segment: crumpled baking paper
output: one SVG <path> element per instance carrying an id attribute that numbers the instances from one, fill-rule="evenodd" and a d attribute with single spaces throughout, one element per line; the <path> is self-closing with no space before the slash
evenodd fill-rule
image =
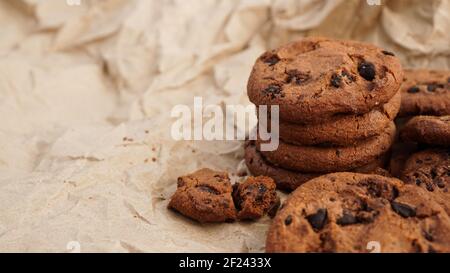
<path id="1" fill-rule="evenodd" d="M 450 0 L 390 0 L 374 6 L 363 0 L 204 0 L 79 0 L 0 0 L 0 203 L 0 252 L 262 252 L 270 219 L 266 218 L 256 222 L 240 222 L 229 224 L 198 224 L 167 209 L 168 200 L 176 188 L 176 177 L 203 167 L 229 171 L 237 179 L 236 174 L 243 169 L 243 141 L 174 141 L 170 135 L 172 107 L 179 104 L 192 105 L 194 96 L 201 96 L 206 104 L 249 104 L 246 94 L 247 79 L 256 58 L 264 51 L 300 37 L 315 35 L 362 40 L 372 42 L 397 53 L 405 66 L 448 69 L 450 65 Z"/>

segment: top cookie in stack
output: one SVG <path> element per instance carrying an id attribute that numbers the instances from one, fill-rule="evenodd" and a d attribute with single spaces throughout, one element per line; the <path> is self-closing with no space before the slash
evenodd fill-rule
<path id="1" fill-rule="evenodd" d="M 307 175 L 358 169 L 368 165 L 377 166 L 372 162 L 377 162 L 389 149 L 395 137 L 395 126 L 393 121 L 399 110 L 401 101 L 399 89 L 403 79 L 403 71 L 400 63 L 393 53 L 385 51 L 373 45 L 352 41 L 342 41 L 323 38 L 306 38 L 265 53 L 256 61 L 248 83 L 248 95 L 251 101 L 258 106 L 263 105 L 279 105 L 280 113 L 280 145 L 276 151 L 262 151 L 258 149 L 261 141 L 256 140 L 256 148 L 266 164 L 284 171 L 288 171 Z M 268 167 L 255 168 L 249 157 L 246 157 L 250 171 L 265 174 L 260 170 Z M 251 145 L 247 145 L 247 149 L 251 149 Z"/>

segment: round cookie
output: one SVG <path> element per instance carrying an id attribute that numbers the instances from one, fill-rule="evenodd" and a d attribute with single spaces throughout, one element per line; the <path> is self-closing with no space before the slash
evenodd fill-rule
<path id="1" fill-rule="evenodd" d="M 293 171 L 275 166 L 265 160 L 259 151 L 258 152 L 254 141 L 247 141 L 245 147 L 245 161 L 248 168 L 252 175 L 259 176 L 267 176 L 273 178 L 277 185 L 277 189 L 291 192 L 304 183 L 314 178 L 324 175 L 324 173 L 304 173 Z M 367 165 L 353 170 L 354 172 L 361 173 L 370 173 L 384 175 L 388 173 L 383 169 L 387 156 L 383 155 Z"/>
<path id="2" fill-rule="evenodd" d="M 444 207 L 450 216 L 450 149 L 429 149 L 414 154 L 406 161 L 402 175 L 402 179 L 405 183 L 417 185 L 427 190 L 435 197 L 436 201 Z"/>
<path id="3" fill-rule="evenodd" d="M 341 117 L 334 117 L 329 121 L 321 123 L 306 125 L 300 125 L 281 121 L 279 129 L 280 139 L 287 143 L 299 145 L 313 145 L 330 144 L 340 146 L 345 146 L 352 145 L 360 141 L 377 135 L 389 125 L 396 116 L 400 108 L 401 96 L 399 92 L 386 104 L 366 114 L 358 115 L 345 115 Z"/>
<path id="4" fill-rule="evenodd" d="M 450 146 L 450 116 L 443 116 L 439 117 L 435 116 L 418 116 L 413 118 L 406 123 L 402 129 L 400 133 L 400 138 L 404 141 L 408 141 L 427 144 L 433 145 Z"/>
<path id="5" fill-rule="evenodd" d="M 330 147 L 308 146 L 297 146 L 285 143 L 280 141 L 278 149 L 274 151 L 261 151 L 260 147 L 261 141 L 257 139 L 257 148 L 267 160 L 273 164 L 284 168 L 302 172 L 320 172 L 324 173 L 339 171 L 348 171 L 365 165 L 374 160 L 379 156 L 388 152 L 395 138 L 395 125 L 392 121 L 391 124 L 379 135 L 363 141 L 355 145 L 346 147 Z"/>
<path id="6" fill-rule="evenodd" d="M 198 221 L 202 223 L 209 222 L 232 222 L 237 218 L 236 210 L 232 196 L 233 189 L 228 173 L 211 170 L 206 168 L 178 178 L 176 191 L 171 198 L 168 207 L 190 218 Z"/>
<path id="7" fill-rule="evenodd" d="M 266 243 L 266 252 L 371 252 L 373 246 L 379 246 L 379 252 L 450 252 L 450 218 L 439 204 L 434 201 L 432 196 L 424 190 L 412 185 L 407 185 L 396 179 L 375 175 L 367 175 L 351 173 L 336 173 L 319 177 L 304 184 L 291 194 L 281 208 L 273 221 L 268 233 Z"/>
<path id="8" fill-rule="evenodd" d="M 443 115 L 450 115 L 450 71 L 424 70 L 417 70 L 405 69 L 405 75 L 404 82 L 401 88 L 402 96 L 402 102 L 399 116 L 432 115 L 440 116 Z"/>
<path id="9" fill-rule="evenodd" d="M 247 90 L 250 101 L 257 105 L 280 105 L 280 119 L 286 121 L 294 123 L 316 123 L 337 115 L 348 114 L 361 114 L 369 112 L 375 107 L 386 103 L 396 94 L 403 80 L 403 72 L 400 62 L 392 53 L 384 51 L 373 45 L 359 42 L 334 40 L 326 38 L 313 38 L 309 37 L 283 46 L 277 49 L 267 52 L 257 59 L 248 82 Z"/>

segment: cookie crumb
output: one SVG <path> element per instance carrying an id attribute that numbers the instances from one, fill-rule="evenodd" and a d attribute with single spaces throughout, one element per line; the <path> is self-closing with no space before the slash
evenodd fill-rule
<path id="1" fill-rule="evenodd" d="M 408 89 L 407 90 L 408 93 L 412 94 L 420 92 L 420 88 L 416 86 L 412 86 L 414 87 L 411 87 Z"/>

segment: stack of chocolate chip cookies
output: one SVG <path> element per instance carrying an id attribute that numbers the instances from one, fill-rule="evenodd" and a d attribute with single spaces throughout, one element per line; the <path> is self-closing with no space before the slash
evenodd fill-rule
<path id="1" fill-rule="evenodd" d="M 385 160 L 384 156 L 388 153 L 396 135 L 396 128 L 393 121 L 400 109 L 401 97 L 399 90 L 403 80 L 403 71 L 399 60 L 391 53 L 369 44 L 351 41 L 341 41 L 324 38 L 306 38 L 265 53 L 256 61 L 248 83 L 248 95 L 251 101 L 258 106 L 265 105 L 279 105 L 279 130 L 280 140 L 278 148 L 272 152 L 261 149 L 262 140 L 248 141 L 246 145 L 246 162 L 249 169 L 254 175 L 264 175 L 272 177 L 280 189 L 292 190 L 310 179 L 327 173 L 349 171 L 367 173 L 377 172 L 383 165 Z"/>

